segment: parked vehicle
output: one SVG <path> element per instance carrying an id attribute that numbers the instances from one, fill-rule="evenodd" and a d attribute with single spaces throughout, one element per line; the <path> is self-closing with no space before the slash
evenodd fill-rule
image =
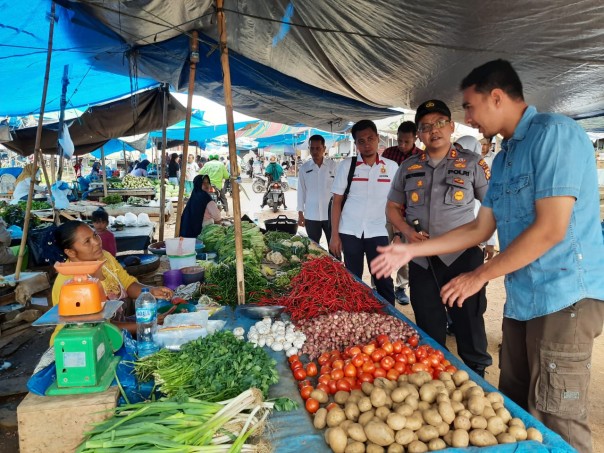
<path id="1" fill-rule="evenodd" d="M 216 203 L 219 210 L 224 210 L 224 207 L 220 197 L 220 192 L 216 186 L 212 185 L 209 192 L 210 196 L 215 203 Z"/>
<path id="2" fill-rule="evenodd" d="M 269 183 L 268 178 L 264 175 L 255 174 L 252 184 L 252 190 L 256 193 L 261 193 L 266 192 Z M 282 177 L 280 182 L 283 193 L 289 190 L 289 186 L 287 182 L 286 177 Z"/>
<path id="3" fill-rule="evenodd" d="M 281 182 L 271 182 L 268 191 L 266 198 L 266 203 L 274 212 L 278 211 L 279 207 L 285 206 L 284 192 Z"/>

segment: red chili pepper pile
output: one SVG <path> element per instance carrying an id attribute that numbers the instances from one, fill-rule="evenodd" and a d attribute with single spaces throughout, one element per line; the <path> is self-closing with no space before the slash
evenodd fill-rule
<path id="1" fill-rule="evenodd" d="M 274 299 L 265 298 L 260 302 L 269 305 L 283 305 L 290 314 L 293 321 L 310 318 L 342 310 L 350 312 L 376 312 L 382 310 L 382 305 L 373 295 L 370 289 L 357 281 L 348 273 L 343 264 L 334 260 L 328 256 L 310 260 L 302 264 L 301 271 L 291 282 L 291 291 L 284 296 Z"/>

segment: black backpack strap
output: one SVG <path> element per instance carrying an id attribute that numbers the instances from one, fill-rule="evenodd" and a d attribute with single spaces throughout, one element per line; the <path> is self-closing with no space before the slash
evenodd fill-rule
<path id="1" fill-rule="evenodd" d="M 351 160 L 351 164 L 348 175 L 347 181 L 347 185 L 346 189 L 344 193 L 344 197 L 348 197 L 347 196 L 350 190 L 351 184 L 354 175 L 355 167 L 356 169 L 357 156 L 353 156 Z"/>

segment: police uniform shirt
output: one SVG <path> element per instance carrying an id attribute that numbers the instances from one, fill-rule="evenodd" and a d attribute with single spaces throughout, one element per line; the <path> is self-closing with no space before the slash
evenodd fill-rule
<path id="1" fill-rule="evenodd" d="M 418 220 L 423 231 L 429 233 L 430 237 L 436 237 L 475 219 L 474 212 L 475 198 L 482 202 L 487 190 L 491 172 L 484 160 L 477 154 L 459 147 L 452 147 L 446 157 L 436 164 L 432 163 L 425 152 L 411 157 L 403 162 L 396 174 L 388 196 L 388 200 L 405 206 L 406 220 L 410 226 L 414 219 Z M 449 267 L 464 251 L 460 251 L 438 256 Z M 428 260 L 422 257 L 412 260 L 422 267 L 428 268 Z"/>
<path id="2" fill-rule="evenodd" d="M 299 168 L 297 192 L 297 210 L 303 212 L 306 219 L 316 221 L 324 221 L 328 220 L 328 207 L 337 165 L 332 159 L 324 158 L 320 168 L 311 158 L 307 161 Z"/>
<path id="3" fill-rule="evenodd" d="M 365 164 L 360 155 L 357 159 L 356 166 L 347 199 L 343 208 L 339 225 L 339 233 L 353 235 L 359 238 L 369 238 L 387 236 L 385 210 L 387 197 L 391 187 L 391 183 L 398 168 L 397 163 L 389 159 L 377 157 L 376 163 L 371 166 Z M 352 160 L 348 158 L 339 164 L 336 170 L 336 175 L 332 189 L 333 194 L 343 195 L 347 185 L 348 175 Z"/>

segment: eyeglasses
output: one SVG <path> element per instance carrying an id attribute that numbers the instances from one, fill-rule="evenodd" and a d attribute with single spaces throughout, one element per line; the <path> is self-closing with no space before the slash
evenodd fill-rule
<path id="1" fill-rule="evenodd" d="M 420 124 L 417 130 L 421 133 L 428 133 L 435 129 L 440 129 L 444 127 L 448 124 L 451 123 L 451 120 L 439 120 L 433 123 L 428 123 Z"/>

